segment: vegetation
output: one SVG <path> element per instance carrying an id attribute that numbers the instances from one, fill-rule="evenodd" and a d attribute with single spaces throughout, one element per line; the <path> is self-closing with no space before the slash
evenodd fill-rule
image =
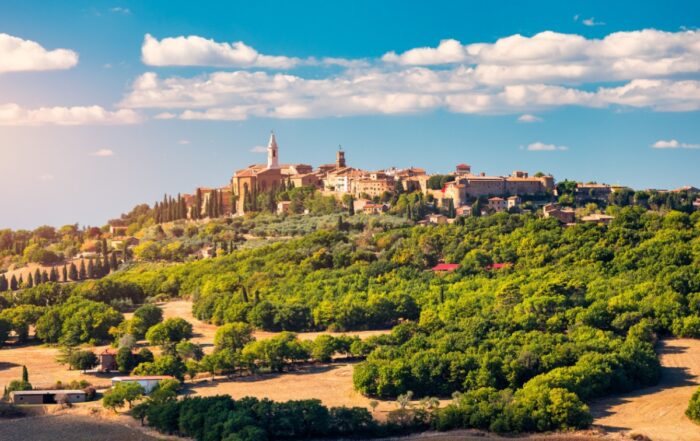
<path id="1" fill-rule="evenodd" d="M 692 420 L 697 423 L 700 423 L 700 388 L 694 392 L 690 400 L 687 408 L 685 414 Z"/>

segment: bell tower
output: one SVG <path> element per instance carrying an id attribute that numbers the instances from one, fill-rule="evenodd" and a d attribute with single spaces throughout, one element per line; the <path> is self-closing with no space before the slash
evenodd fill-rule
<path id="1" fill-rule="evenodd" d="M 268 144 L 267 151 L 268 156 L 267 161 L 267 169 L 274 169 L 279 168 L 278 147 L 274 133 L 275 132 L 271 132 Z"/>
<path id="2" fill-rule="evenodd" d="M 346 153 L 342 150 L 342 146 L 339 146 L 339 148 L 336 154 L 336 167 L 338 168 L 342 168 L 346 167 L 345 154 Z"/>

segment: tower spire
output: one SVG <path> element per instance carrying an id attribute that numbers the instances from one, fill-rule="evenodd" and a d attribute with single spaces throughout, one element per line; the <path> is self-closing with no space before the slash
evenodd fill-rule
<path id="1" fill-rule="evenodd" d="M 278 151 L 278 145 L 273 130 L 271 133 L 268 144 L 267 151 L 268 155 L 267 168 L 270 169 L 275 168 L 279 168 Z"/>

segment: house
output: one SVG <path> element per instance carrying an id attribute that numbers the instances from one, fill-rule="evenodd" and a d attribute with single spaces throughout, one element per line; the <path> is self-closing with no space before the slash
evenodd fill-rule
<path id="1" fill-rule="evenodd" d="M 507 202 L 505 199 L 498 197 L 493 197 L 488 199 L 488 209 L 489 209 L 495 212 L 502 212 L 507 210 Z"/>
<path id="2" fill-rule="evenodd" d="M 112 387 L 119 383 L 136 383 L 140 384 L 143 388 L 146 394 L 147 394 L 154 390 L 159 384 L 163 380 L 174 379 L 174 377 L 167 375 L 156 375 L 154 376 L 132 376 L 116 377 L 112 378 Z"/>
<path id="3" fill-rule="evenodd" d="M 277 214 L 286 214 L 290 212 L 291 201 L 280 201 L 277 205 Z"/>
<path id="4" fill-rule="evenodd" d="M 16 391 L 10 392 L 10 401 L 14 404 L 55 404 L 65 400 L 65 402 L 73 403 L 84 402 L 86 401 L 86 392 L 82 390 L 27 390 L 25 391 Z"/>
<path id="5" fill-rule="evenodd" d="M 97 371 L 102 372 L 107 372 L 111 371 L 118 370 L 116 359 L 117 351 L 111 348 L 106 348 L 101 352 L 97 354 L 98 360 L 98 364 Z"/>
<path id="6" fill-rule="evenodd" d="M 384 204 L 366 203 L 365 203 L 363 207 L 363 212 L 366 214 L 381 214 L 387 211 L 388 207 Z"/>
<path id="7" fill-rule="evenodd" d="M 456 215 L 459 216 L 468 217 L 472 215 L 472 207 L 468 205 L 463 205 L 457 208 L 456 209 Z"/>
<path id="8" fill-rule="evenodd" d="M 112 237 L 122 237 L 127 235 L 128 226 L 120 226 L 110 225 L 109 230 L 110 233 Z"/>
<path id="9" fill-rule="evenodd" d="M 429 223 L 434 224 L 447 224 L 449 219 L 445 216 L 441 214 L 429 214 L 426 219 Z"/>
<path id="10" fill-rule="evenodd" d="M 575 213 L 573 209 L 569 208 L 561 208 L 554 204 L 548 204 L 543 207 L 543 214 L 545 219 L 551 217 L 556 218 L 560 222 L 564 224 L 570 224 L 575 222 Z"/>
<path id="11" fill-rule="evenodd" d="M 592 214 L 587 216 L 583 216 L 581 219 L 582 222 L 602 224 L 609 224 L 614 218 L 613 216 L 601 214 Z"/>
<path id="12" fill-rule="evenodd" d="M 507 198 L 506 203 L 507 209 L 510 209 L 515 207 L 521 204 L 521 199 L 520 197 L 516 195 L 517 196 L 511 196 Z"/>
<path id="13" fill-rule="evenodd" d="M 453 264 L 445 263 L 440 263 L 430 269 L 434 272 L 451 272 L 457 270 L 460 266 L 460 264 L 456 264 L 452 263 Z"/>

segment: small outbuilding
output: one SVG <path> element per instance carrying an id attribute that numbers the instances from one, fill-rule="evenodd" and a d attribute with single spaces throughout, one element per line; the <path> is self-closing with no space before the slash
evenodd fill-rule
<path id="1" fill-rule="evenodd" d="M 113 377 L 111 380 L 113 388 L 117 383 L 136 383 L 140 384 L 143 388 L 146 394 L 150 393 L 153 390 L 157 387 L 161 380 L 174 379 L 174 377 L 167 375 L 155 376 L 131 376 Z"/>
<path id="2" fill-rule="evenodd" d="M 86 392 L 82 390 L 26 390 L 24 391 L 16 391 L 10 392 L 10 399 L 13 404 L 56 404 L 60 402 L 73 403 L 86 402 Z"/>

